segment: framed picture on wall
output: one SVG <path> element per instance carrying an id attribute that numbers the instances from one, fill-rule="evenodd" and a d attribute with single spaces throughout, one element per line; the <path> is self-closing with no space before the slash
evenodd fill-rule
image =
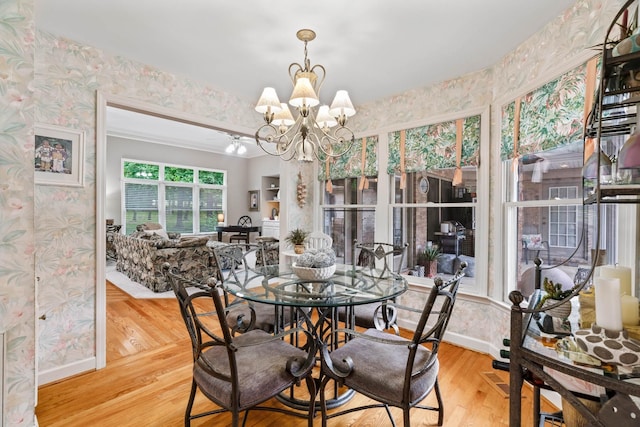
<path id="1" fill-rule="evenodd" d="M 84 183 L 84 175 L 83 171 L 84 161 L 85 132 L 81 131 L 52 125 L 36 124 L 35 129 L 34 179 L 36 184 L 46 185 L 75 186 L 83 187 Z"/>
<path id="2" fill-rule="evenodd" d="M 252 190 L 254 191 L 249 191 L 249 211 L 258 211 L 259 209 L 259 190 Z"/>

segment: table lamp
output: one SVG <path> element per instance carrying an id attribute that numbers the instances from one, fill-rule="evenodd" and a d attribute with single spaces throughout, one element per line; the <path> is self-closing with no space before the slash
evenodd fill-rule
<path id="1" fill-rule="evenodd" d="M 218 213 L 217 218 L 219 226 L 224 224 L 224 213 Z"/>

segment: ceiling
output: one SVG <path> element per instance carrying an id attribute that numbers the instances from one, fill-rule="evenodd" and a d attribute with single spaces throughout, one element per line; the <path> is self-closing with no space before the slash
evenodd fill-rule
<path id="1" fill-rule="evenodd" d="M 482 69 L 494 64 L 546 24 L 569 8 L 577 0 L 401 0 L 327 0 L 311 3 L 294 0 L 263 1 L 183 0 L 179 2 L 164 0 L 35 0 L 36 28 L 180 75 L 206 82 L 215 88 L 235 95 L 251 103 L 257 100 L 264 86 L 275 87 L 282 102 L 288 100 L 292 87 L 288 75 L 288 65 L 293 62 L 304 62 L 304 45 L 296 37 L 297 30 L 308 27 L 317 33 L 317 38 L 307 44 L 310 64 L 322 64 L 328 73 L 320 96 L 323 103 L 330 103 L 337 89 L 347 89 L 355 105 L 366 103 Z"/>

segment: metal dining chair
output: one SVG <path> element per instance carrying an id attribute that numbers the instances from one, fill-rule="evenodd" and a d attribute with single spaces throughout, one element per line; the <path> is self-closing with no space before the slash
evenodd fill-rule
<path id="1" fill-rule="evenodd" d="M 408 244 L 398 245 L 377 242 L 371 243 L 358 243 L 354 240 L 352 252 L 352 262 L 353 268 L 362 268 L 364 274 L 379 278 L 386 277 L 393 273 L 400 274 L 406 253 Z M 382 330 L 393 328 L 397 332 L 399 331 L 395 322 L 397 314 L 392 305 L 384 303 L 373 303 L 354 306 L 351 310 L 341 309 L 337 313 L 339 320 L 345 322 L 348 312 L 354 316 L 350 323 L 363 328 L 375 328 Z"/>
<path id="2" fill-rule="evenodd" d="M 189 426 L 193 419 L 225 412 L 231 412 L 231 426 L 239 426 L 239 414 L 244 411 L 243 427 L 251 410 L 261 410 L 279 412 L 307 419 L 309 427 L 313 427 L 314 401 L 308 412 L 295 411 L 262 404 L 304 379 L 311 397 L 315 395 L 316 387 L 311 375 L 315 364 L 316 346 L 309 333 L 299 328 L 292 328 L 281 334 L 273 335 L 259 329 L 253 329 L 237 336 L 231 333 L 232 328 L 227 322 L 230 310 L 223 301 L 221 285 L 212 278 L 205 284 L 192 281 L 181 276 L 178 270 L 165 263 L 165 274 L 172 287 L 179 303 L 181 313 L 190 337 L 193 356 L 193 372 L 191 389 L 184 417 L 185 426 Z M 198 390 L 220 408 L 192 415 L 194 399 Z M 303 350 L 291 345 L 286 337 L 292 334 L 307 334 L 308 347 Z M 187 287 L 195 287 L 197 292 L 188 292 Z"/>
<path id="3" fill-rule="evenodd" d="M 229 243 L 238 242 L 242 242 L 249 243 L 249 232 L 242 231 L 235 234 L 231 235 L 229 239 Z M 237 225 L 243 227 L 252 227 L 252 222 L 251 217 L 244 215 L 239 218 Z"/>
<path id="4" fill-rule="evenodd" d="M 244 289 L 251 287 L 262 287 L 262 281 L 265 277 L 265 266 L 278 270 L 279 254 L 279 242 L 264 242 L 259 244 L 232 244 L 217 246 L 213 249 L 215 262 L 219 269 L 218 279 L 219 283 L 230 282 Z M 232 329 L 233 333 L 241 333 L 253 329 L 260 329 L 270 333 L 278 332 L 291 324 L 295 317 L 291 310 L 283 310 L 279 311 L 272 305 L 250 301 L 240 298 L 230 299 L 226 293 L 224 297 L 226 306 L 229 310 L 227 321 Z"/>
<path id="5" fill-rule="evenodd" d="M 320 401 L 322 416 L 322 426 L 326 427 L 328 419 L 356 411 L 377 407 L 385 408 L 392 425 L 396 425 L 389 408 L 391 406 L 401 408 L 403 412 L 403 426 L 410 427 L 410 409 L 415 408 L 438 411 L 438 425 L 442 425 L 444 418 L 444 408 L 438 382 L 438 351 L 453 310 L 460 281 L 464 275 L 464 262 L 460 270 L 446 283 L 440 277 L 436 278 L 422 309 L 418 310 L 394 303 L 395 309 L 421 313 L 412 337 L 408 339 L 373 328 L 367 330 L 363 333 L 350 329 L 340 329 L 339 333 L 344 333 L 350 337 L 343 345 L 332 351 L 324 344 L 322 348 L 322 372 L 324 376 L 320 386 Z M 378 402 L 373 405 L 366 401 L 364 406 L 350 408 L 336 412 L 329 413 L 326 403 L 325 389 L 329 380 L 335 380 L 339 384 Z M 437 406 L 426 406 L 420 404 L 435 389 Z"/>
<path id="6" fill-rule="evenodd" d="M 314 231 L 309 234 L 306 238 L 304 243 L 305 249 L 324 249 L 331 248 L 333 243 L 332 238 L 328 235 L 320 231 Z"/>

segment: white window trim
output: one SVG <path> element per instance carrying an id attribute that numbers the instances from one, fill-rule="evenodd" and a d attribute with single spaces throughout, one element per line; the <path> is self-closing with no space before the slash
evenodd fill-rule
<path id="1" fill-rule="evenodd" d="M 126 230 L 126 214 L 125 187 L 126 183 L 146 184 L 149 185 L 155 184 L 158 188 L 158 219 L 159 223 L 166 227 L 166 208 L 165 191 L 167 186 L 192 188 L 193 223 L 192 228 L 192 232 L 183 232 L 182 235 L 214 235 L 215 231 L 207 232 L 200 232 L 200 217 L 195 212 L 199 212 L 200 200 L 200 188 L 222 190 L 222 211 L 227 217 L 227 196 L 228 176 L 227 171 L 223 170 L 184 165 L 143 160 L 136 159 L 122 158 L 120 170 L 121 192 L 121 223 Z M 198 182 L 187 183 L 183 182 L 166 181 L 164 175 L 164 167 L 172 167 L 194 170 L 194 181 L 198 181 L 198 171 L 202 170 L 210 172 L 220 173 L 224 175 L 223 185 L 213 184 L 202 184 Z M 159 166 L 158 180 L 128 178 L 124 178 L 124 166 L 126 162 L 141 163 Z M 164 206 L 164 209 L 160 209 L 159 206 Z"/>
<path id="2" fill-rule="evenodd" d="M 457 119 L 462 117 L 481 116 L 480 146 L 480 160 L 477 173 L 478 185 L 476 189 L 477 196 L 476 211 L 476 242 L 475 275 L 473 284 L 462 284 L 460 290 L 461 294 L 482 295 L 487 295 L 489 290 L 488 283 L 489 279 L 488 262 L 489 245 L 490 169 L 490 136 L 491 128 L 490 106 L 486 105 L 469 109 L 430 117 L 428 121 L 423 120 L 404 123 L 396 123 L 356 135 L 356 139 L 365 136 L 378 136 L 378 191 L 377 204 L 375 208 L 375 241 L 393 241 L 393 225 L 391 219 L 393 215 L 393 209 L 398 206 L 393 204 L 393 187 L 391 183 L 392 178 L 387 174 L 389 133 L 402 129 L 408 129 Z M 317 180 L 317 191 L 313 193 L 319 195 L 314 201 L 318 207 L 314 212 L 314 226 L 318 225 L 320 217 L 328 206 L 324 204 L 324 190 L 324 182 Z M 433 286 L 433 279 L 410 276 L 405 276 L 412 285 L 429 287 Z M 318 166 L 314 165 L 314 176 L 317 176 Z M 359 205 L 349 205 L 344 207 L 352 208 Z M 454 206 L 463 206 L 457 202 Z"/>

